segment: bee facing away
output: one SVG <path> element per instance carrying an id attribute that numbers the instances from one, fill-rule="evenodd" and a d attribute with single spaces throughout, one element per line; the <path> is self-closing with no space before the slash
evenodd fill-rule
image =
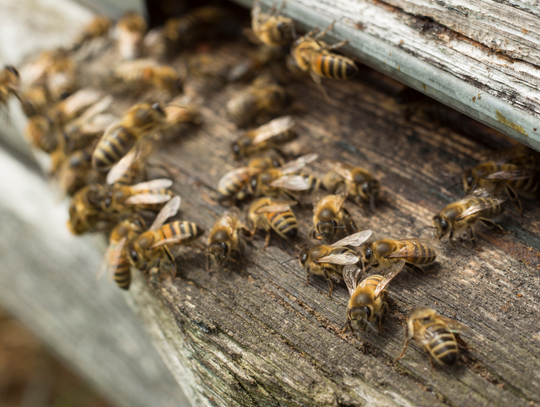
<path id="1" fill-rule="evenodd" d="M 506 200 L 506 197 L 479 197 L 472 195 L 460 200 L 449 204 L 437 215 L 433 216 L 433 223 L 437 238 L 440 239 L 448 233 L 450 244 L 452 244 L 454 234 L 458 234 L 468 230 L 470 240 L 475 248 L 477 248 L 473 227 L 479 221 L 491 227 L 495 226 L 502 230 L 502 227 L 491 220 L 502 213 L 504 209 L 502 205 Z"/>
<path id="2" fill-rule="evenodd" d="M 241 167 L 227 172 L 220 180 L 217 187 L 218 193 L 218 199 L 220 202 L 227 201 L 240 201 L 246 198 L 248 194 L 249 182 L 251 181 L 252 177 L 265 170 L 279 167 L 283 165 L 283 161 L 276 157 L 259 157 L 251 160 L 246 167 Z"/>
<path id="3" fill-rule="evenodd" d="M 434 310 L 430 308 L 421 306 L 413 309 L 408 318 L 406 330 L 406 336 L 402 352 L 398 356 L 394 361 L 395 363 L 403 357 L 408 346 L 409 341 L 412 339 L 427 352 L 432 368 L 435 368 L 433 361 L 434 360 L 440 365 L 452 366 L 456 363 L 459 351 L 459 347 L 468 348 L 467 344 L 462 340 L 459 333 L 469 330 L 467 326 L 449 318 L 440 315 Z"/>
<path id="4" fill-rule="evenodd" d="M 288 96 L 284 87 L 270 81 L 265 77 L 259 77 L 245 90 L 241 92 L 232 99 L 227 102 L 226 108 L 229 115 L 238 126 L 243 126 L 256 116 L 268 113 L 273 114 L 280 113 L 288 102 Z"/>
<path id="5" fill-rule="evenodd" d="M 265 244 L 263 250 L 267 248 L 269 244 L 272 230 L 284 239 L 293 239 L 297 236 L 298 230 L 298 225 L 297 220 L 290 206 L 295 205 L 297 201 L 275 201 L 270 198 L 261 198 L 252 203 L 248 211 L 248 219 L 253 235 L 257 229 L 262 229 L 266 231 L 266 235 Z"/>
<path id="6" fill-rule="evenodd" d="M 247 231 L 247 229 L 240 219 L 241 214 L 239 209 L 234 207 L 224 213 L 221 217 L 217 219 L 212 228 L 208 239 L 207 250 L 207 270 L 210 270 L 210 257 L 220 268 L 229 260 L 238 261 L 245 252 L 246 246 L 244 235 Z"/>
<path id="7" fill-rule="evenodd" d="M 79 49 L 84 45 L 95 39 L 102 37 L 106 37 L 108 34 L 112 25 L 112 20 L 106 16 L 100 15 L 94 17 L 82 30 L 76 37 L 71 48 L 72 51 L 75 51 Z"/>
<path id="8" fill-rule="evenodd" d="M 422 274 L 426 274 L 420 265 L 427 265 L 433 263 L 436 259 L 438 252 L 433 241 L 426 239 L 414 238 L 416 239 L 384 239 L 363 245 L 362 252 L 367 272 L 373 268 L 384 270 L 401 261 L 405 261 L 408 267 Z"/>
<path id="9" fill-rule="evenodd" d="M 343 277 L 347 286 L 350 296 L 346 313 L 347 317 L 345 326 L 342 332 L 345 333 L 349 328 L 354 332 L 353 324 L 359 329 L 363 331 L 369 326 L 374 331 L 380 331 L 385 319 L 388 309 L 388 296 L 386 288 L 390 282 L 403 268 L 405 263 L 403 260 L 394 264 L 388 269 L 384 275 L 380 275 L 374 274 L 360 280 L 363 275 L 362 270 L 355 265 L 344 266 Z"/>
<path id="10" fill-rule="evenodd" d="M 0 72 L 0 106 L 6 106 L 9 99 L 12 95 L 18 95 L 18 91 L 20 82 L 20 75 L 18 70 L 14 66 L 8 65 Z"/>
<path id="11" fill-rule="evenodd" d="M 20 95 L 21 106 L 23 111 L 27 117 L 31 117 L 45 114 L 47 108 L 52 100 L 46 87 L 42 85 L 38 85 L 29 88 L 21 92 Z"/>
<path id="12" fill-rule="evenodd" d="M 315 198 L 313 202 L 314 211 L 313 220 L 313 227 L 312 234 L 316 233 L 315 237 L 329 243 L 333 240 L 339 228 L 344 228 L 348 235 L 358 230 L 350 214 L 343 206 L 347 196 L 347 192 L 342 192 L 336 195 L 320 195 Z"/>
<path id="13" fill-rule="evenodd" d="M 247 132 L 236 141 L 232 143 L 232 149 L 234 157 L 237 160 L 245 156 L 253 155 L 270 148 L 275 149 L 284 144 L 292 140 L 296 137 L 296 133 L 292 129 L 295 123 L 291 116 L 284 116 L 273 120 L 266 124 L 254 130 Z"/>
<path id="14" fill-rule="evenodd" d="M 45 81 L 48 91 L 53 101 L 57 101 L 64 100 L 78 89 L 79 85 L 79 80 L 76 62 L 64 52 L 59 52 L 59 56 L 54 61 L 46 70 Z"/>
<path id="15" fill-rule="evenodd" d="M 128 249 L 130 263 L 136 268 L 150 275 L 151 280 L 154 282 L 160 281 L 166 278 L 174 278 L 176 274 L 176 268 L 175 259 L 170 250 L 170 247 L 190 244 L 204 233 L 204 229 L 195 223 L 186 221 L 176 221 L 163 224 L 168 218 L 176 214 L 180 205 L 180 197 L 173 197 L 162 209 L 149 229 L 138 236 L 133 243 L 128 245 Z"/>
<path id="16" fill-rule="evenodd" d="M 147 25 L 144 19 L 140 14 L 133 12 L 128 12 L 121 17 L 116 24 L 115 31 L 117 42 L 118 53 L 123 60 L 132 60 L 138 58 L 142 52 L 143 38 L 147 30 Z"/>
<path id="17" fill-rule="evenodd" d="M 146 229 L 145 224 L 143 219 L 137 216 L 134 216 L 119 222 L 111 232 L 109 239 L 109 244 L 99 271 L 98 272 L 98 278 L 104 272 L 113 278 L 120 289 L 128 290 L 131 282 L 131 273 L 127 250 L 127 245 L 131 242 Z"/>
<path id="18" fill-rule="evenodd" d="M 300 264 L 306 271 L 306 285 L 309 284 L 309 278 L 310 274 L 322 276 L 326 279 L 329 289 L 329 297 L 333 292 L 333 285 L 332 280 L 341 281 L 343 277 L 343 272 L 344 266 L 356 265 L 361 259 L 359 255 L 356 251 L 345 246 L 351 246 L 355 247 L 359 246 L 367 240 L 372 234 L 372 230 L 365 230 L 349 236 L 331 245 L 317 245 L 303 250 L 300 255 Z"/>
<path id="19" fill-rule="evenodd" d="M 367 170 L 360 167 L 355 167 L 336 161 L 331 162 L 332 169 L 324 176 L 323 184 L 327 190 L 335 193 L 343 188 L 347 191 L 348 197 L 353 199 L 358 205 L 362 206 L 362 201 L 369 203 L 371 211 L 375 211 L 375 203 L 379 197 L 380 193 L 380 182 Z"/>
<path id="20" fill-rule="evenodd" d="M 103 182 L 104 176 L 93 169 L 91 163 L 91 156 L 92 148 L 88 148 L 86 149 L 78 150 L 68 155 L 59 168 L 57 173 L 58 183 L 62 191 L 66 193 L 67 195 L 72 196 L 78 191 L 86 185 Z"/>
<path id="21" fill-rule="evenodd" d="M 148 103 L 141 103 L 133 106 L 126 111 L 118 123 L 107 130 L 102 137 L 97 145 L 93 154 L 92 165 L 99 172 L 104 172 L 108 170 L 129 152 L 143 137 L 151 135 L 154 132 L 163 128 L 166 124 L 167 115 L 159 103 L 150 104 Z"/>
<path id="22" fill-rule="evenodd" d="M 331 45 L 325 43 L 319 40 L 333 28 L 334 22 L 328 28 L 321 32 L 317 29 L 311 31 L 294 42 L 291 52 L 297 66 L 302 70 L 309 73 L 316 83 L 321 84 L 321 77 L 333 79 L 349 79 L 357 73 L 357 68 L 353 60 L 343 56 L 331 53 L 330 51 L 339 48 L 348 43 L 348 40 Z"/>
<path id="23" fill-rule="evenodd" d="M 261 13 L 260 0 L 253 1 L 253 6 L 251 14 L 252 18 L 252 27 L 254 35 L 263 43 L 269 46 L 276 47 L 290 44 L 293 40 L 295 36 L 295 29 L 293 20 L 281 15 L 284 4 L 276 10 L 274 6 L 265 13 Z"/>

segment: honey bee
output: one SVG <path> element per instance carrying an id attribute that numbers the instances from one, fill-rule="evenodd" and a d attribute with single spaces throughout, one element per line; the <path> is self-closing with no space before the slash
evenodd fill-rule
<path id="1" fill-rule="evenodd" d="M 128 12 L 121 17 L 117 22 L 115 30 L 117 42 L 118 53 L 123 60 L 132 60 L 138 58 L 142 52 L 143 38 L 147 30 L 147 25 L 144 19 L 140 14 L 133 12 Z"/>
<path id="2" fill-rule="evenodd" d="M 283 16 L 281 14 L 284 4 L 274 12 L 274 6 L 266 13 L 261 13 L 260 0 L 253 1 L 253 6 L 251 14 L 252 18 L 252 27 L 254 35 L 263 43 L 272 47 L 276 47 L 290 44 L 293 40 L 295 36 L 295 29 L 293 20 Z"/>
<path id="3" fill-rule="evenodd" d="M 276 157 L 260 157 L 251 160 L 246 167 L 241 167 L 230 171 L 223 176 L 220 180 L 217 187 L 218 193 L 218 199 L 220 202 L 225 201 L 240 201 L 246 198 L 251 193 L 246 189 L 249 187 L 249 183 L 253 176 L 267 169 L 279 167 L 283 165 L 283 161 Z"/>
<path id="4" fill-rule="evenodd" d="M 368 276 L 361 280 L 363 274 L 361 269 L 355 265 L 348 265 L 343 268 L 343 278 L 347 286 L 350 296 L 346 313 L 347 318 L 342 333 L 346 333 L 349 328 L 354 333 L 353 323 L 358 329 L 364 331 L 368 326 L 374 331 L 380 332 L 388 310 L 388 296 L 386 288 L 391 281 L 402 269 L 406 262 L 401 260 L 390 267 L 384 275 L 375 274 Z"/>
<path id="5" fill-rule="evenodd" d="M 137 143 L 141 139 L 162 128 L 166 123 L 167 115 L 159 103 L 150 104 L 148 103 L 141 103 L 133 106 L 126 111 L 118 123 L 107 130 L 98 143 L 94 151 L 92 161 L 93 168 L 100 172 L 104 172 L 108 170 L 130 151 Z"/>
<path id="6" fill-rule="evenodd" d="M 292 129 L 295 123 L 291 116 L 284 116 L 273 120 L 266 124 L 254 130 L 247 132 L 236 141 L 232 143 L 232 149 L 234 157 L 237 160 L 243 157 L 253 155 L 270 148 L 275 149 L 284 144 L 292 140 L 296 137 L 296 133 Z"/>
<path id="7" fill-rule="evenodd" d="M 351 246 L 355 247 L 359 246 L 367 240 L 373 232 L 369 230 L 364 230 L 351 235 L 331 245 L 317 245 L 303 250 L 300 255 L 300 264 L 306 271 L 306 285 L 309 284 L 309 280 L 310 274 L 322 276 L 326 279 L 329 288 L 329 292 L 328 296 L 331 296 L 333 292 L 333 284 L 332 280 L 341 281 L 343 277 L 343 272 L 344 266 L 355 265 L 361 261 L 359 254 L 354 250 L 345 246 Z"/>
<path id="8" fill-rule="evenodd" d="M 358 205 L 362 206 L 362 201 L 369 203 L 371 211 L 375 211 L 375 203 L 379 197 L 380 193 L 380 184 L 370 172 L 364 168 L 351 166 L 337 161 L 331 162 L 332 168 L 324 177 L 323 184 L 327 190 L 335 193 L 342 188 L 346 190 L 348 197 L 353 199 Z"/>
<path id="9" fill-rule="evenodd" d="M 218 31 L 223 28 L 222 25 L 227 22 L 228 13 L 224 9 L 214 6 L 205 6 L 193 10 L 180 17 L 167 20 L 165 24 L 164 30 L 167 52 L 168 56 L 171 57 L 182 51 L 186 48 L 193 45 L 202 38 L 208 37 L 212 33 Z"/>
<path id="10" fill-rule="evenodd" d="M 63 100 L 74 93 L 79 88 L 79 81 L 76 62 L 64 52 L 60 52 L 54 61 L 46 70 L 45 83 L 50 96 L 53 101 L 58 101 Z"/>
<path id="11" fill-rule="evenodd" d="M 175 260 L 170 250 L 171 246 L 185 245 L 191 243 L 198 238 L 205 232 L 203 228 L 193 222 L 183 221 L 176 221 L 164 224 L 165 220 L 176 214 L 180 204 L 180 197 L 175 197 L 169 201 L 158 215 L 154 222 L 148 230 L 140 235 L 128 248 L 130 263 L 136 268 L 149 274 L 152 281 L 160 281 L 166 278 L 174 278 L 176 274 L 176 267 Z"/>
<path id="12" fill-rule="evenodd" d="M 0 106 L 7 106 L 7 103 L 12 94 L 18 96 L 18 92 L 20 81 L 20 75 L 18 70 L 14 66 L 8 65 L 0 72 Z"/>
<path id="13" fill-rule="evenodd" d="M 490 219 L 502 214 L 504 209 L 502 205 L 506 200 L 506 197 L 477 197 L 473 195 L 449 204 L 437 215 L 433 216 L 433 223 L 437 238 L 440 239 L 449 233 L 449 241 L 452 245 L 454 234 L 458 234 L 468 230 L 469 236 L 474 248 L 478 248 L 474 234 L 473 226 L 479 221 L 491 227 L 495 226 L 502 230 L 500 226 Z"/>
<path id="14" fill-rule="evenodd" d="M 228 113 L 235 123 L 239 126 L 246 124 L 256 116 L 265 113 L 275 114 L 283 110 L 288 101 L 288 96 L 285 88 L 277 84 L 272 83 L 265 77 L 255 79 L 252 85 L 227 102 L 226 108 Z"/>
<path id="15" fill-rule="evenodd" d="M 127 249 L 127 245 L 134 240 L 146 229 L 145 224 L 143 219 L 137 216 L 135 216 L 122 221 L 114 227 L 110 234 L 108 247 L 104 257 L 104 261 L 98 272 L 98 276 L 105 272 L 114 279 L 120 289 L 128 290 L 131 282 L 131 265 L 128 256 Z"/>
<path id="16" fill-rule="evenodd" d="M 104 37 L 108 36 L 110 29 L 112 25 L 112 21 L 109 17 L 105 16 L 95 16 L 82 30 L 76 37 L 71 48 L 72 51 L 75 51 L 79 49 L 84 45 L 97 38 Z"/>
<path id="17" fill-rule="evenodd" d="M 80 235 L 87 232 L 101 229 L 102 224 L 112 221 L 111 217 L 107 214 L 103 213 L 101 209 L 105 196 L 106 190 L 101 184 L 91 184 L 80 189 L 72 198 L 70 202 L 69 211 L 70 218 L 67 223 L 69 230 L 76 235 Z"/>
<path id="18" fill-rule="evenodd" d="M 344 228 L 348 235 L 358 231 L 358 230 L 350 214 L 343 206 L 347 196 L 347 192 L 342 192 L 337 195 L 329 195 L 316 197 L 313 202 L 314 211 L 313 220 L 313 233 L 317 239 L 323 239 L 327 244 L 333 240 L 339 228 Z"/>
<path id="19" fill-rule="evenodd" d="M 212 228 L 209 235 L 207 247 L 207 270 L 210 270 L 210 257 L 220 268 L 229 260 L 238 261 L 245 252 L 246 246 L 244 235 L 247 229 L 240 219 L 241 214 L 239 209 L 234 207 L 224 213 L 221 217 L 217 219 Z"/>
<path id="20" fill-rule="evenodd" d="M 182 92 L 182 81 L 177 70 L 170 66 L 158 64 L 156 61 L 149 59 L 136 59 L 138 60 L 127 61 L 116 64 L 111 70 L 109 74 L 112 84 L 120 84 L 122 89 L 137 90 L 141 90 L 149 88 L 154 88 L 160 91 L 167 91 L 173 95 Z"/>
<path id="21" fill-rule="evenodd" d="M 27 117 L 31 117 L 35 116 L 42 115 L 46 112 L 47 108 L 51 102 L 51 96 L 50 96 L 46 86 L 37 85 L 23 91 L 20 95 L 21 106 L 23 111 Z"/>
<path id="22" fill-rule="evenodd" d="M 57 176 L 59 185 L 62 190 L 63 191 L 70 196 L 72 196 L 78 191 L 86 185 L 103 182 L 103 175 L 93 170 L 91 163 L 91 156 L 92 148 L 88 148 L 86 149 L 78 150 L 68 155 L 59 168 Z"/>
<path id="23" fill-rule="evenodd" d="M 339 48 L 348 43 L 348 40 L 331 45 L 325 43 L 319 40 L 333 28 L 334 22 L 328 28 L 321 32 L 317 29 L 311 31 L 294 42 L 291 52 L 297 66 L 305 72 L 309 73 L 316 83 L 321 84 L 321 77 L 333 79 L 349 79 L 357 73 L 357 68 L 353 60 L 343 56 L 331 53 L 330 51 Z"/>
<path id="24" fill-rule="evenodd" d="M 290 206 L 295 205 L 297 201 L 275 201 L 270 198 L 261 198 L 252 203 L 248 211 L 248 219 L 253 235 L 257 229 L 262 229 L 267 232 L 263 251 L 267 248 L 270 242 L 271 234 L 272 230 L 284 239 L 293 239 L 297 236 L 298 230 L 298 222 Z"/>
<path id="25" fill-rule="evenodd" d="M 405 342 L 402 351 L 394 361 L 395 363 L 403 357 L 408 346 L 409 341 L 412 339 L 425 350 L 428 355 L 432 368 L 435 368 L 433 361 L 434 360 L 440 365 L 450 366 L 455 364 L 458 357 L 459 347 L 469 348 L 465 342 L 460 338 L 460 333 L 470 329 L 465 325 L 449 318 L 440 315 L 434 310 L 430 308 L 421 306 L 413 309 L 408 317 Z"/>
<path id="26" fill-rule="evenodd" d="M 383 239 L 364 245 L 362 249 L 362 254 L 367 273 L 373 268 L 385 270 L 389 268 L 394 264 L 401 261 L 405 261 L 408 267 L 422 274 L 426 274 L 423 269 L 418 265 L 427 265 L 433 263 L 436 259 L 438 252 L 433 241 L 426 239 L 414 238 L 416 239 Z"/>
<path id="27" fill-rule="evenodd" d="M 294 198 L 296 193 L 308 193 L 318 189 L 320 185 L 320 181 L 313 177 L 302 173 L 296 174 L 307 164 L 317 159 L 318 154 L 309 154 L 287 163 L 280 167 L 266 170 L 251 179 L 250 184 L 250 190 L 246 192 L 257 196 L 263 196 L 276 198 L 281 195 L 285 195 Z"/>

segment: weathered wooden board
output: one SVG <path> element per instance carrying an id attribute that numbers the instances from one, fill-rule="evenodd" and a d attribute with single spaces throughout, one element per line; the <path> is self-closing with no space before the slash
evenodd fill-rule
<path id="1" fill-rule="evenodd" d="M 361 333 L 356 336 L 339 335 L 344 323 L 348 295 L 344 286 L 338 287 L 330 300 L 323 279 L 313 278 L 311 284 L 304 287 L 305 273 L 297 262 L 279 263 L 295 256 L 295 245 L 301 244 L 310 225 L 310 208 L 297 209 L 302 234 L 294 243 L 274 239 L 268 250 L 262 252 L 263 236 L 254 239 L 244 263 L 227 271 L 205 272 L 205 255 L 189 248 L 178 259 L 179 276 L 171 283 L 152 289 L 153 296 L 139 280 L 133 286 L 131 302 L 153 336 L 165 361 L 181 385 L 188 380 L 196 385 L 188 393 L 197 405 L 244 406 L 300 405 L 455 406 L 527 406 L 540 404 L 540 358 L 539 289 L 540 209 L 536 202 L 524 201 L 525 213 L 522 218 L 510 207 L 500 222 L 511 234 L 502 234 L 480 227 L 477 234 L 483 251 L 474 251 L 467 240 L 450 247 L 444 244 L 440 259 L 429 276 L 421 276 L 406 270 L 389 289 L 395 302 L 392 313 L 403 313 L 418 305 L 428 305 L 472 327 L 464 339 L 474 348 L 463 355 L 457 368 L 432 370 L 424 352 L 413 345 L 398 364 L 392 362 L 402 349 L 404 318 L 390 318 L 384 335 Z M 449 189 L 464 168 L 474 165 L 484 151 L 508 145 L 508 139 L 429 100 L 407 121 L 405 112 L 412 106 L 400 105 L 395 100 L 403 86 L 363 67 L 358 80 L 347 82 L 324 82 L 331 99 L 327 101 L 310 79 L 293 79 L 286 85 L 294 100 L 289 110 L 297 118 L 299 139 L 287 149 L 296 154 L 318 152 L 322 157 L 313 167 L 313 174 L 324 176 L 324 159 L 339 159 L 371 169 L 382 181 L 385 197 L 374 214 L 363 217 L 358 207 L 347 205 L 360 227 L 373 229 L 376 237 L 409 237 L 418 229 L 431 223 L 431 217 L 449 202 L 461 197 L 460 188 Z M 226 118 L 225 104 L 243 85 L 229 85 L 222 91 L 206 94 L 201 112 L 204 124 L 165 146 L 154 159 L 176 168 L 174 188 L 182 198 L 181 218 L 192 220 L 209 230 L 215 220 L 225 209 L 216 202 L 216 185 L 223 174 L 236 166 L 228 148 L 239 132 Z M 220 46 L 218 61 L 230 63 L 245 55 L 242 45 Z M 459 132 L 443 123 L 460 126 Z"/>

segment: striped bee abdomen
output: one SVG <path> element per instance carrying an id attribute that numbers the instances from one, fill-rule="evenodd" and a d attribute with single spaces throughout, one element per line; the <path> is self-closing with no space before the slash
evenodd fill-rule
<path id="1" fill-rule="evenodd" d="M 138 137 L 128 129 L 122 126 L 118 126 L 106 133 L 99 142 L 93 154 L 92 161 L 92 165 L 95 170 L 99 172 L 103 172 L 108 170 L 128 153 L 135 145 L 138 140 Z"/>
<path id="2" fill-rule="evenodd" d="M 296 238 L 298 231 L 298 225 L 297 220 L 294 214 L 291 210 L 286 210 L 288 211 L 277 213 L 267 213 L 266 217 L 269 224 L 275 232 L 284 237 L 291 238 Z"/>
<path id="3" fill-rule="evenodd" d="M 185 244 L 189 243 L 193 241 L 199 237 L 204 233 L 204 229 L 192 222 L 184 221 L 176 221 L 163 225 L 159 231 L 162 239 L 169 239 L 182 234 L 190 234 L 190 236 L 181 240 L 176 244 Z"/>
<path id="4" fill-rule="evenodd" d="M 114 280 L 119 287 L 125 290 L 128 290 L 130 285 L 131 279 L 131 275 L 130 264 L 128 260 L 125 256 L 124 251 L 121 256 L 117 259 L 116 270 L 114 274 Z"/>
<path id="5" fill-rule="evenodd" d="M 456 363 L 458 355 L 458 346 L 453 334 L 447 330 L 447 328 L 442 324 L 436 323 L 427 327 L 426 328 L 426 333 L 430 335 L 431 339 L 427 345 L 427 348 L 431 355 L 441 364 L 450 366 Z"/>
<path id="6" fill-rule="evenodd" d="M 347 58 L 338 55 L 324 54 L 316 54 L 315 62 L 312 69 L 319 75 L 325 77 L 333 79 L 348 79 L 355 75 L 357 71 L 357 69 L 353 61 Z"/>
<path id="7" fill-rule="evenodd" d="M 416 264 L 428 264 L 434 262 L 436 259 L 437 253 L 432 248 L 427 245 L 420 242 L 413 241 L 409 242 L 406 242 L 405 245 L 407 247 L 407 251 L 410 257 L 403 258 L 406 262 Z"/>

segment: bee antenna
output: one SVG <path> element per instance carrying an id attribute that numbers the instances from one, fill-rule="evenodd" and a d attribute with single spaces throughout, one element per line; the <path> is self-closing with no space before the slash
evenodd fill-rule
<path id="1" fill-rule="evenodd" d="M 421 228 L 416 231 L 413 233 L 412 234 L 412 235 L 416 235 L 417 234 L 423 230 L 427 229 L 428 228 L 435 229 L 435 227 L 431 226 L 428 226 Z"/>
<path id="2" fill-rule="evenodd" d="M 451 186 L 446 189 L 450 190 L 454 188 L 460 184 L 461 182 L 459 181 L 457 182 Z"/>
<path id="3" fill-rule="evenodd" d="M 296 260 L 296 258 L 294 257 L 292 258 L 287 260 L 279 263 L 281 265 L 282 265 L 291 261 Z"/>
<path id="4" fill-rule="evenodd" d="M 408 315 L 408 312 L 404 312 L 406 313 L 401 313 L 389 316 L 392 318 L 394 318 L 405 315 Z"/>

